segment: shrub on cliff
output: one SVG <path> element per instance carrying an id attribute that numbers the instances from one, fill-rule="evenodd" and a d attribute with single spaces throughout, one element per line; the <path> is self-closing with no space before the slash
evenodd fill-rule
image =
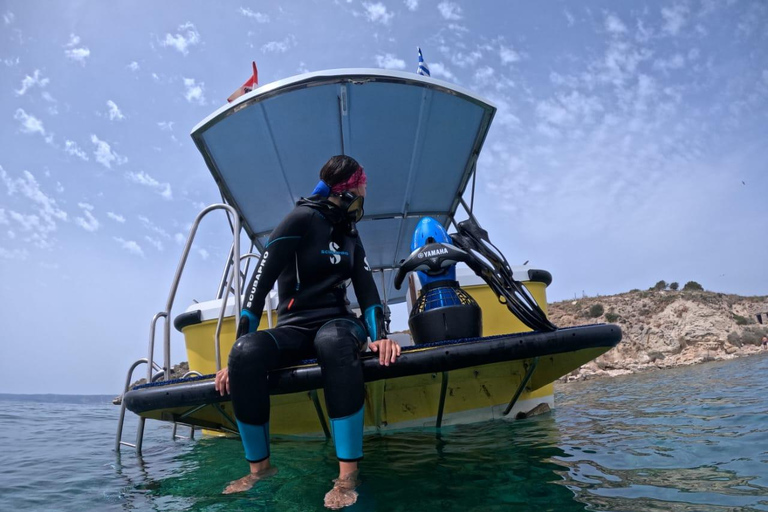
<path id="1" fill-rule="evenodd" d="M 666 289 L 667 285 L 666 281 L 662 280 L 660 280 L 650 289 L 657 291 L 662 291 Z"/>
<path id="2" fill-rule="evenodd" d="M 702 285 L 697 282 L 693 281 L 689 281 L 684 285 L 683 290 L 684 291 L 703 291 L 703 289 Z"/>
<path id="3" fill-rule="evenodd" d="M 620 317 L 617 313 L 609 312 L 605 314 L 605 318 L 607 322 L 612 323 L 616 322 Z"/>
<path id="4" fill-rule="evenodd" d="M 596 318 L 602 316 L 604 312 L 604 307 L 600 304 L 595 304 L 590 307 L 588 312 L 589 316 L 589 317 Z"/>
<path id="5" fill-rule="evenodd" d="M 747 324 L 754 323 L 749 319 L 744 317 L 736 314 L 733 314 L 733 318 L 735 321 L 737 325 L 749 325 Z"/>
<path id="6" fill-rule="evenodd" d="M 669 284 L 669 289 L 674 290 L 672 291 L 677 291 L 679 287 L 679 283 L 677 282 L 673 282 Z"/>
<path id="7" fill-rule="evenodd" d="M 768 335 L 768 328 L 756 326 L 751 326 L 744 329 L 741 333 L 734 331 L 728 334 L 727 338 L 730 343 L 735 346 L 740 347 L 744 345 L 760 345 L 762 337 Z"/>

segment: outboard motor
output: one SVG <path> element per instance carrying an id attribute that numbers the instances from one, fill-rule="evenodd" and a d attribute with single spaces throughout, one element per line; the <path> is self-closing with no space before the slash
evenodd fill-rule
<path id="1" fill-rule="evenodd" d="M 456 279 L 456 263 L 460 261 L 468 262 L 469 254 L 453 245 L 450 237 L 442 225 L 436 220 L 430 217 L 424 217 L 417 225 L 412 238 L 411 247 L 412 253 L 401 265 L 395 278 L 395 287 L 399 289 L 406 274 L 411 271 L 416 271 L 422 287 L 410 313 L 409 326 L 414 343 L 421 344 L 446 340 L 478 337 L 482 335 L 482 315 L 480 307 L 468 293 L 461 289 Z"/>

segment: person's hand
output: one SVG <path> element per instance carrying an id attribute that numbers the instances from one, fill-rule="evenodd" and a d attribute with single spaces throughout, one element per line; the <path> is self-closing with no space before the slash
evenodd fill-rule
<path id="1" fill-rule="evenodd" d="M 385 338 L 369 344 L 371 351 L 379 353 L 379 361 L 381 365 L 389 366 L 391 362 L 394 363 L 396 359 L 401 353 L 401 348 L 398 343 L 388 338 Z"/>
<path id="2" fill-rule="evenodd" d="M 215 382 L 215 390 L 219 392 L 222 397 L 226 394 L 229 394 L 230 390 L 229 386 L 229 382 L 228 367 L 224 367 L 216 373 Z"/>

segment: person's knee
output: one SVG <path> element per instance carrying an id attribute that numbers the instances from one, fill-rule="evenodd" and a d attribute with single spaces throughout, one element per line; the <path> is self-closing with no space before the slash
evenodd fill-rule
<path id="1" fill-rule="evenodd" d="M 268 369 L 279 357 L 279 351 L 275 341 L 270 334 L 264 331 L 258 331 L 244 335 L 237 339 L 230 353 L 228 363 L 230 372 L 237 372 L 242 370 L 249 371 L 260 369 Z"/>
<path id="2" fill-rule="evenodd" d="M 358 359 L 362 343 L 362 328 L 357 324 L 347 320 L 336 320 L 328 323 L 319 330 L 314 341 L 315 350 L 321 366 L 332 365 L 347 365 Z"/>

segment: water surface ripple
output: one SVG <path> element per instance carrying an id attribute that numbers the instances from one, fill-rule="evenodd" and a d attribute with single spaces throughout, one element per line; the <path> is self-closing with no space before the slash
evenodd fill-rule
<path id="1" fill-rule="evenodd" d="M 513 423 L 494 422 L 436 430 L 422 429 L 366 438 L 360 499 L 350 510 L 386 510 L 645 511 L 768 511 L 768 393 L 763 382 L 768 374 L 768 353 L 743 359 L 562 386 L 556 393 L 557 410 L 551 414 Z M 170 426 L 148 421 L 144 459 L 137 458 L 127 447 L 121 456 L 112 452 L 118 409 L 102 400 L 37 401 L 0 396 L 0 510 L 78 511 L 83 510 L 263 510 L 290 511 L 319 510 L 334 473 L 333 447 L 316 439 L 278 439 L 273 442 L 273 458 L 280 470 L 277 476 L 241 496 L 221 496 L 225 483 L 247 472 L 239 441 L 226 439 L 171 440 Z M 125 429 L 127 436 L 135 435 L 136 420 L 130 417 Z"/>

